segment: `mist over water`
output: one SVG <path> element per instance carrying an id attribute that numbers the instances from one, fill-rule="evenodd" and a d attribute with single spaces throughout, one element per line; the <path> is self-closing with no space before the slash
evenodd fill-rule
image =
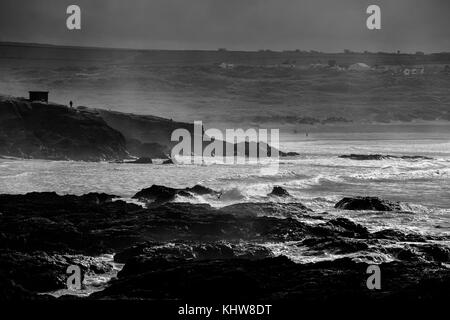
<path id="1" fill-rule="evenodd" d="M 29 90 L 50 90 L 50 101 L 65 104 L 72 100 L 75 106 L 86 106 L 142 114 L 149 114 L 186 122 L 201 120 L 208 127 L 266 127 L 280 128 L 289 127 L 300 132 L 310 130 L 309 123 L 317 124 L 319 131 L 328 130 L 327 125 L 345 125 L 351 128 L 370 123 L 405 123 L 447 121 L 450 98 L 448 90 L 450 78 L 442 73 L 444 65 L 427 65 L 425 74 L 418 77 L 406 77 L 373 71 L 367 72 L 354 72 L 311 69 L 310 65 L 331 60 L 348 65 L 358 62 L 364 62 L 371 66 L 387 64 L 393 67 L 401 63 L 394 58 L 374 55 L 337 55 L 270 52 L 168 51 L 146 51 L 68 48 L 48 48 L 0 46 L 0 94 L 16 96 L 27 96 Z M 235 67 L 230 70 L 219 67 L 222 62 L 232 63 Z M 295 67 L 282 67 L 285 61 L 295 61 Z"/>

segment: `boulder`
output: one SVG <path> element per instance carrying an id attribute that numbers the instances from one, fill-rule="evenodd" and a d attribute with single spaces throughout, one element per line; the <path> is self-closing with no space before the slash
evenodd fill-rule
<path id="1" fill-rule="evenodd" d="M 174 188 L 167 187 L 159 185 L 152 185 L 151 187 L 143 189 L 135 194 L 133 197 L 135 199 L 148 200 L 161 202 L 162 201 L 169 201 L 174 199 L 179 190 Z"/>
<path id="2" fill-rule="evenodd" d="M 182 189 L 173 188 L 157 185 L 153 185 L 149 188 L 143 189 L 134 195 L 133 198 L 138 199 L 145 201 L 153 201 L 159 203 L 164 202 L 168 202 L 174 200 L 176 195 L 180 195 L 186 197 L 192 197 L 192 194 L 196 194 L 201 195 L 209 194 L 219 196 L 220 193 L 209 188 L 199 185 L 195 185 L 194 187 L 190 187 Z"/>
<path id="3" fill-rule="evenodd" d="M 383 211 L 398 211 L 402 210 L 400 203 L 381 199 L 377 197 L 345 197 L 333 206 L 338 209 L 349 210 L 362 210 Z"/>
<path id="4" fill-rule="evenodd" d="M 291 196 L 290 195 L 289 192 L 280 186 L 274 186 L 272 190 L 268 195 L 269 196 L 287 197 Z"/>

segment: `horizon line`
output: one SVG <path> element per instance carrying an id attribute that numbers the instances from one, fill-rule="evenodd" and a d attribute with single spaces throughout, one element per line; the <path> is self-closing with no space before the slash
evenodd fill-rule
<path id="1" fill-rule="evenodd" d="M 101 46 L 79 45 L 69 45 L 49 43 L 30 42 L 12 41 L 0 41 L 0 45 L 13 46 L 47 47 L 57 47 L 70 49 L 81 49 L 110 50 L 137 51 L 189 51 L 193 52 L 197 51 L 212 52 L 235 52 L 258 53 L 266 52 L 279 53 L 329 54 L 386 54 L 415 55 L 419 52 L 423 53 L 424 55 L 445 54 L 450 54 L 450 51 L 430 52 L 419 51 L 413 52 L 391 52 L 379 51 L 375 52 L 366 50 L 362 51 L 357 51 L 346 49 L 342 49 L 341 51 L 329 52 L 312 49 L 307 50 L 297 49 L 284 49 L 280 50 L 270 49 L 246 50 L 228 49 L 224 47 L 215 49 L 178 49 L 156 48 L 144 48 L 117 47 Z M 348 52 L 344 51 L 348 50 Z"/>

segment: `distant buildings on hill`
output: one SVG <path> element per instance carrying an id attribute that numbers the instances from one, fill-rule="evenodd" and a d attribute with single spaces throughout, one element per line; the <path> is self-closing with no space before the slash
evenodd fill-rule
<path id="1" fill-rule="evenodd" d="M 437 74 L 437 73 L 450 75 L 450 66 L 436 65 L 409 65 L 399 64 L 395 65 L 391 64 L 376 65 L 370 65 L 363 62 L 349 63 L 339 63 L 336 59 L 332 59 L 325 63 L 319 60 L 315 63 L 312 63 L 308 65 L 303 64 L 297 65 L 296 60 L 289 60 L 279 61 L 281 63 L 253 65 L 255 64 L 244 65 L 246 64 L 237 65 L 233 63 L 223 62 L 215 66 L 225 70 L 232 70 L 239 66 L 239 67 L 260 68 L 283 68 L 301 70 L 315 70 L 347 72 L 371 72 L 384 73 L 396 76 L 410 77 L 423 75 L 427 73 L 432 74 Z"/>

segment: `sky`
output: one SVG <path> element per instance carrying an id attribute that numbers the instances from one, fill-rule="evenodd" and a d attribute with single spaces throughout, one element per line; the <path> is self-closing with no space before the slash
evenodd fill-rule
<path id="1" fill-rule="evenodd" d="M 257 50 L 261 49 L 282 50 L 298 49 L 337 52 L 347 49 L 358 51 L 370 51 L 435 52 L 450 51 L 450 0 L 255 0 L 38 0 L 0 0 L 0 41 L 44 43 L 66 45 L 148 49 L 215 49 L 223 47 L 232 50 Z M 381 7 L 382 30 L 368 30 L 366 26 L 366 9 L 371 3 Z M 66 9 L 71 3 L 81 7 L 81 30 L 71 31 L 66 28 Z"/>

